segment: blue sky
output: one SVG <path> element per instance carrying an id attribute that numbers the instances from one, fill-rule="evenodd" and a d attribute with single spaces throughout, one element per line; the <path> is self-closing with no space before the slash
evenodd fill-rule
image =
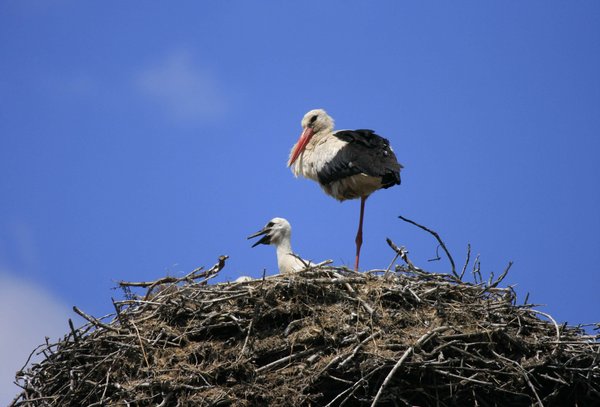
<path id="1" fill-rule="evenodd" d="M 251 249 L 246 237 L 275 216 L 286 217 L 293 226 L 293 248 L 305 258 L 352 265 L 359 201 L 338 202 L 326 196 L 314 182 L 294 178 L 285 164 L 290 150 L 300 134 L 300 119 L 311 108 L 325 108 L 334 118 L 338 128 L 371 128 L 389 139 L 404 167 L 402 186 L 376 193 L 367 201 L 362 269 L 386 268 L 393 256 L 385 237 L 407 247 L 414 262 L 433 271 L 449 271 L 448 262 L 426 262 L 435 255 L 436 243 L 431 236 L 396 218 L 402 214 L 439 232 L 461 267 L 468 242 L 481 258 L 482 272 L 499 274 L 510 260 L 516 262 L 504 283 L 516 285 L 522 301 L 526 293 L 559 321 L 572 324 L 599 322 L 600 250 L 600 3 L 594 1 L 460 2 L 341 1 L 265 2 L 135 2 L 13 1 L 0 2 L 0 250 L 2 359 L 11 358 L 0 375 L 1 401 L 10 400 L 15 390 L 5 386 L 36 344 L 67 331 L 73 304 L 97 316 L 111 312 L 112 289 L 118 280 L 146 280 L 182 274 L 202 265 L 211 266 L 222 253 L 231 257 L 220 279 L 277 273 L 274 249 L 264 246 Z M 31 296 L 15 304 L 16 293 Z"/>

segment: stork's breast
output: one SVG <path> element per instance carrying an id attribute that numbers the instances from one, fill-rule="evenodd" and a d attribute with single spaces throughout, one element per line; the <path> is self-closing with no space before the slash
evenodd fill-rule
<path id="1" fill-rule="evenodd" d="M 381 180 L 379 177 L 374 177 L 363 174 L 356 174 L 358 175 L 349 176 L 322 186 L 324 191 L 329 195 L 340 201 L 359 198 L 363 196 L 367 196 L 374 192 L 382 187 Z"/>
<path id="2" fill-rule="evenodd" d="M 298 159 L 294 172 L 296 175 L 300 175 L 318 182 L 319 178 L 318 174 L 335 158 L 337 154 L 347 143 L 344 141 L 332 136 L 327 136 L 319 137 L 315 135 Z"/>

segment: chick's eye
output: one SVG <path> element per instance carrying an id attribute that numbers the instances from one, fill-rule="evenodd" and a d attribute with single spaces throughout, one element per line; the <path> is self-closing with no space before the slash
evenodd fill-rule
<path id="1" fill-rule="evenodd" d="M 273 222 L 269 222 L 266 226 L 268 228 L 272 227 L 274 224 Z"/>

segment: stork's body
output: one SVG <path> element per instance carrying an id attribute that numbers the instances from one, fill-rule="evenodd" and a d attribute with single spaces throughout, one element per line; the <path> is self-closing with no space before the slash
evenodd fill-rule
<path id="1" fill-rule="evenodd" d="M 273 218 L 265 227 L 256 233 L 248 237 L 248 239 L 263 235 L 261 239 L 253 244 L 254 247 L 260 244 L 273 245 L 276 247 L 278 266 L 280 274 L 288 274 L 302 270 L 313 263 L 301 259 L 293 253 L 291 242 L 291 225 L 285 218 Z"/>
<path id="2" fill-rule="evenodd" d="M 358 270 L 362 237 L 362 229 L 365 202 L 369 195 L 379 189 L 391 187 L 400 184 L 400 171 L 402 167 L 390 146 L 388 140 L 367 129 L 334 131 L 334 120 L 322 108 L 307 112 L 302 121 L 303 134 L 292 149 L 288 163 L 296 177 L 300 175 L 318 182 L 325 192 L 339 201 L 361 198 L 359 226 L 356 237 L 356 254 L 355 269 Z"/>

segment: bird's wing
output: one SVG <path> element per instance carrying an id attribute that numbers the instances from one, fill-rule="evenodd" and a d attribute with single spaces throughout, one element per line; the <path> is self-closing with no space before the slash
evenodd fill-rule
<path id="1" fill-rule="evenodd" d="M 400 171 L 402 167 L 391 148 L 388 140 L 376 134 L 373 130 L 361 129 L 357 130 L 343 130 L 335 132 L 333 136 L 347 143 L 328 161 L 318 173 L 319 182 L 326 185 L 344 178 L 359 174 L 364 174 L 374 177 L 380 177 L 384 188 L 400 183 Z"/>

